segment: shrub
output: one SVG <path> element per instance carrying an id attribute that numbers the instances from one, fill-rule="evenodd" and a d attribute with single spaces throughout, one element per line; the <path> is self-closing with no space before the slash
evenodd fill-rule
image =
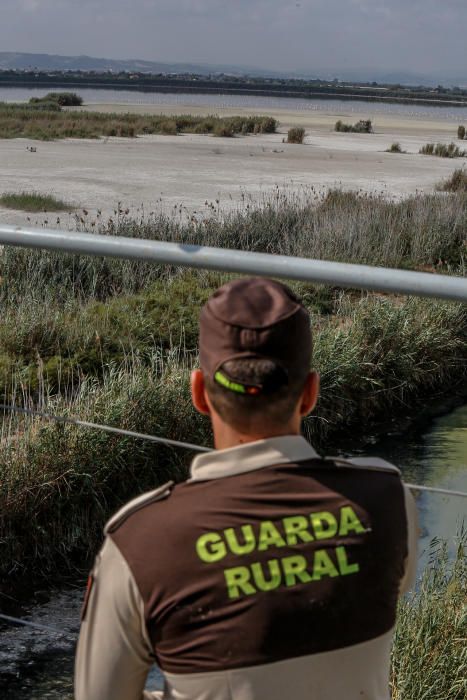
<path id="1" fill-rule="evenodd" d="M 404 153 L 404 152 L 401 148 L 400 143 L 396 142 L 395 142 L 388 148 L 386 152 L 393 153 Z"/>
<path id="2" fill-rule="evenodd" d="M 278 124 L 277 120 L 271 117 L 263 117 L 257 122 L 258 132 L 261 133 L 276 133 Z"/>
<path id="3" fill-rule="evenodd" d="M 288 130 L 287 139 L 287 143 L 298 144 L 303 144 L 305 136 L 305 129 L 301 127 L 295 127 Z"/>
<path id="4" fill-rule="evenodd" d="M 434 143 L 428 143 L 424 145 L 426 146 L 421 147 L 419 151 L 420 154 L 431 155 L 435 154 L 434 153 L 435 145 Z"/>
<path id="5" fill-rule="evenodd" d="M 445 181 L 440 183 L 437 187 L 438 191 L 453 192 L 467 192 L 467 171 L 461 168 L 455 170 L 450 178 Z"/>
<path id="6" fill-rule="evenodd" d="M 6 208 L 26 211 L 29 212 L 43 212 L 52 211 L 50 212 L 71 210 L 73 207 L 69 204 L 50 195 L 43 195 L 37 192 L 23 192 L 17 193 L 6 193 L 0 196 L 0 205 Z"/>
<path id="7" fill-rule="evenodd" d="M 177 125 L 175 121 L 173 120 L 169 120 L 162 122 L 160 125 L 160 132 L 165 135 L 177 135 L 178 131 L 177 130 Z"/>
<path id="8" fill-rule="evenodd" d="M 457 135 L 458 139 L 462 140 L 465 138 L 466 130 L 465 126 L 461 125 L 458 126 Z"/>
<path id="9" fill-rule="evenodd" d="M 209 117 L 204 119 L 200 122 L 194 127 L 194 133 L 200 134 L 213 133 L 216 123 L 216 119 L 213 117 Z"/>
<path id="10" fill-rule="evenodd" d="M 429 143 L 422 147 L 419 151 L 420 154 L 431 155 L 448 158 L 465 157 L 467 156 L 467 151 L 463 150 L 460 150 L 458 146 L 452 142 L 449 144 L 445 144 L 439 143 L 437 144 Z"/>
<path id="11" fill-rule="evenodd" d="M 216 124 L 213 130 L 213 136 L 218 137 L 234 137 L 234 130 L 230 124 L 225 124 L 219 123 L 221 124 Z"/>
<path id="12" fill-rule="evenodd" d="M 67 92 L 52 92 L 40 98 L 34 97 L 29 100 L 29 104 L 36 105 L 43 103 L 54 103 L 60 106 L 81 106 L 83 103 L 83 99 L 75 93 Z"/>
<path id="13" fill-rule="evenodd" d="M 334 130 L 337 132 L 367 133 L 373 133 L 373 128 L 371 120 L 359 120 L 356 124 L 352 125 L 343 123 L 341 120 L 338 120 L 335 125 Z"/>
<path id="14" fill-rule="evenodd" d="M 357 133 L 372 133 L 373 129 L 371 120 L 359 120 L 354 126 L 353 130 Z"/>
<path id="15" fill-rule="evenodd" d="M 45 96 L 44 101 L 53 101 L 57 102 L 61 106 L 81 106 L 83 103 L 83 98 L 75 93 L 67 92 L 63 92 L 59 93 L 50 93 Z"/>

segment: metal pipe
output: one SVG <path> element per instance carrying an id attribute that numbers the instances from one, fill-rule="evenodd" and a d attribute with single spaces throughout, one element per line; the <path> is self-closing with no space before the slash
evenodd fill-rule
<path id="1" fill-rule="evenodd" d="M 13 226 L 0 225 L 0 244 L 98 256 L 104 256 L 179 266 L 184 266 L 253 275 L 274 277 L 353 288 L 437 298 L 463 302 L 467 302 L 467 279 L 460 277 L 311 259 L 200 246 L 123 237 L 45 229 L 40 230 Z"/>

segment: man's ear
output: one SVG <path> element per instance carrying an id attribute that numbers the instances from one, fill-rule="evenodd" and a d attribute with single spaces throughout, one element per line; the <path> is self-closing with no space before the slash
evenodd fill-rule
<path id="1" fill-rule="evenodd" d="M 210 407 L 207 400 L 204 376 L 200 369 L 192 370 L 191 377 L 191 392 L 192 402 L 196 410 L 203 415 L 210 415 L 211 413 Z"/>
<path id="2" fill-rule="evenodd" d="M 314 371 L 308 374 L 300 402 L 300 416 L 303 417 L 307 416 L 315 407 L 319 396 L 320 380 L 319 374 Z"/>

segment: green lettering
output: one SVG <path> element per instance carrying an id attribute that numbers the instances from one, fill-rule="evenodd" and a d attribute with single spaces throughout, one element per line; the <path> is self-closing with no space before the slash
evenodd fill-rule
<path id="1" fill-rule="evenodd" d="M 281 536 L 275 525 L 270 521 L 265 521 L 261 523 L 260 529 L 258 551 L 266 551 L 270 546 L 283 547 L 287 544 Z"/>
<path id="2" fill-rule="evenodd" d="M 257 587 L 260 591 L 268 591 L 276 589 L 281 584 L 281 573 L 278 561 L 275 559 L 267 562 L 269 570 L 269 579 L 267 582 L 264 576 L 262 565 L 259 563 L 255 563 L 251 565 L 254 580 Z"/>
<path id="3" fill-rule="evenodd" d="M 345 547 L 341 546 L 336 548 L 337 563 L 338 563 L 340 574 L 344 576 L 354 574 L 359 572 L 360 568 L 358 563 L 350 564 L 348 563 L 347 554 Z"/>
<path id="4" fill-rule="evenodd" d="M 317 513 L 312 513 L 310 516 L 311 523 L 314 531 L 315 538 L 318 540 L 334 537 L 337 533 L 338 529 L 338 524 L 336 518 L 329 512 L 319 512 Z"/>
<path id="5" fill-rule="evenodd" d="M 232 553 L 238 555 L 242 555 L 250 553 L 254 551 L 256 544 L 255 536 L 251 525 L 244 525 L 241 527 L 241 531 L 244 541 L 242 545 L 237 538 L 237 534 L 233 528 L 225 529 L 225 536 L 229 547 Z"/>
<path id="6" fill-rule="evenodd" d="M 313 580 L 320 580 L 324 576 L 337 577 L 339 573 L 329 556 L 326 550 L 317 550 L 314 555 L 313 572 Z"/>
<path id="7" fill-rule="evenodd" d="M 249 582 L 251 573 L 249 567 L 235 567 L 224 571 L 225 578 L 227 586 L 229 598 L 234 599 L 238 598 L 242 595 L 252 595 L 257 592 L 253 585 Z"/>
<path id="8" fill-rule="evenodd" d="M 310 542 L 314 539 L 310 532 L 308 531 L 309 525 L 307 518 L 303 516 L 295 516 L 291 517 L 283 518 L 283 523 L 288 546 L 292 546 L 297 544 L 299 539 L 303 542 Z"/>
<path id="9" fill-rule="evenodd" d="M 227 552 L 225 545 L 218 533 L 208 533 L 198 538 L 196 545 L 196 550 L 199 557 L 203 562 L 212 563 L 218 561 L 225 557 Z"/>
<path id="10" fill-rule="evenodd" d="M 287 586 L 291 586 L 296 585 L 297 578 L 302 583 L 308 583 L 313 580 L 309 573 L 306 571 L 307 563 L 305 557 L 298 555 L 296 556 L 286 557 L 281 560 L 281 562 L 285 578 L 285 582 Z"/>
<path id="11" fill-rule="evenodd" d="M 350 532 L 361 533 L 366 532 L 366 528 L 361 523 L 351 506 L 346 506 L 341 509 L 340 514 L 341 519 L 340 524 L 339 535 L 343 536 L 349 534 Z"/>

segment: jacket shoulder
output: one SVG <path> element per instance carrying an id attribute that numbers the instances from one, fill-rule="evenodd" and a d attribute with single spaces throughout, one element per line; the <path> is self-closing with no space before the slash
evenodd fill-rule
<path id="1" fill-rule="evenodd" d="M 361 457 L 345 459 L 340 457 L 325 457 L 326 461 L 332 462 L 338 468 L 350 468 L 371 471 L 390 473 L 401 477 L 401 471 L 395 466 L 383 459 L 376 457 Z"/>
<path id="2" fill-rule="evenodd" d="M 104 535 L 113 534 L 132 514 L 151 504 L 169 497 L 174 486 L 174 482 L 170 481 L 165 484 L 152 491 L 143 494 L 133 499 L 126 504 L 109 519 L 104 528 Z"/>

